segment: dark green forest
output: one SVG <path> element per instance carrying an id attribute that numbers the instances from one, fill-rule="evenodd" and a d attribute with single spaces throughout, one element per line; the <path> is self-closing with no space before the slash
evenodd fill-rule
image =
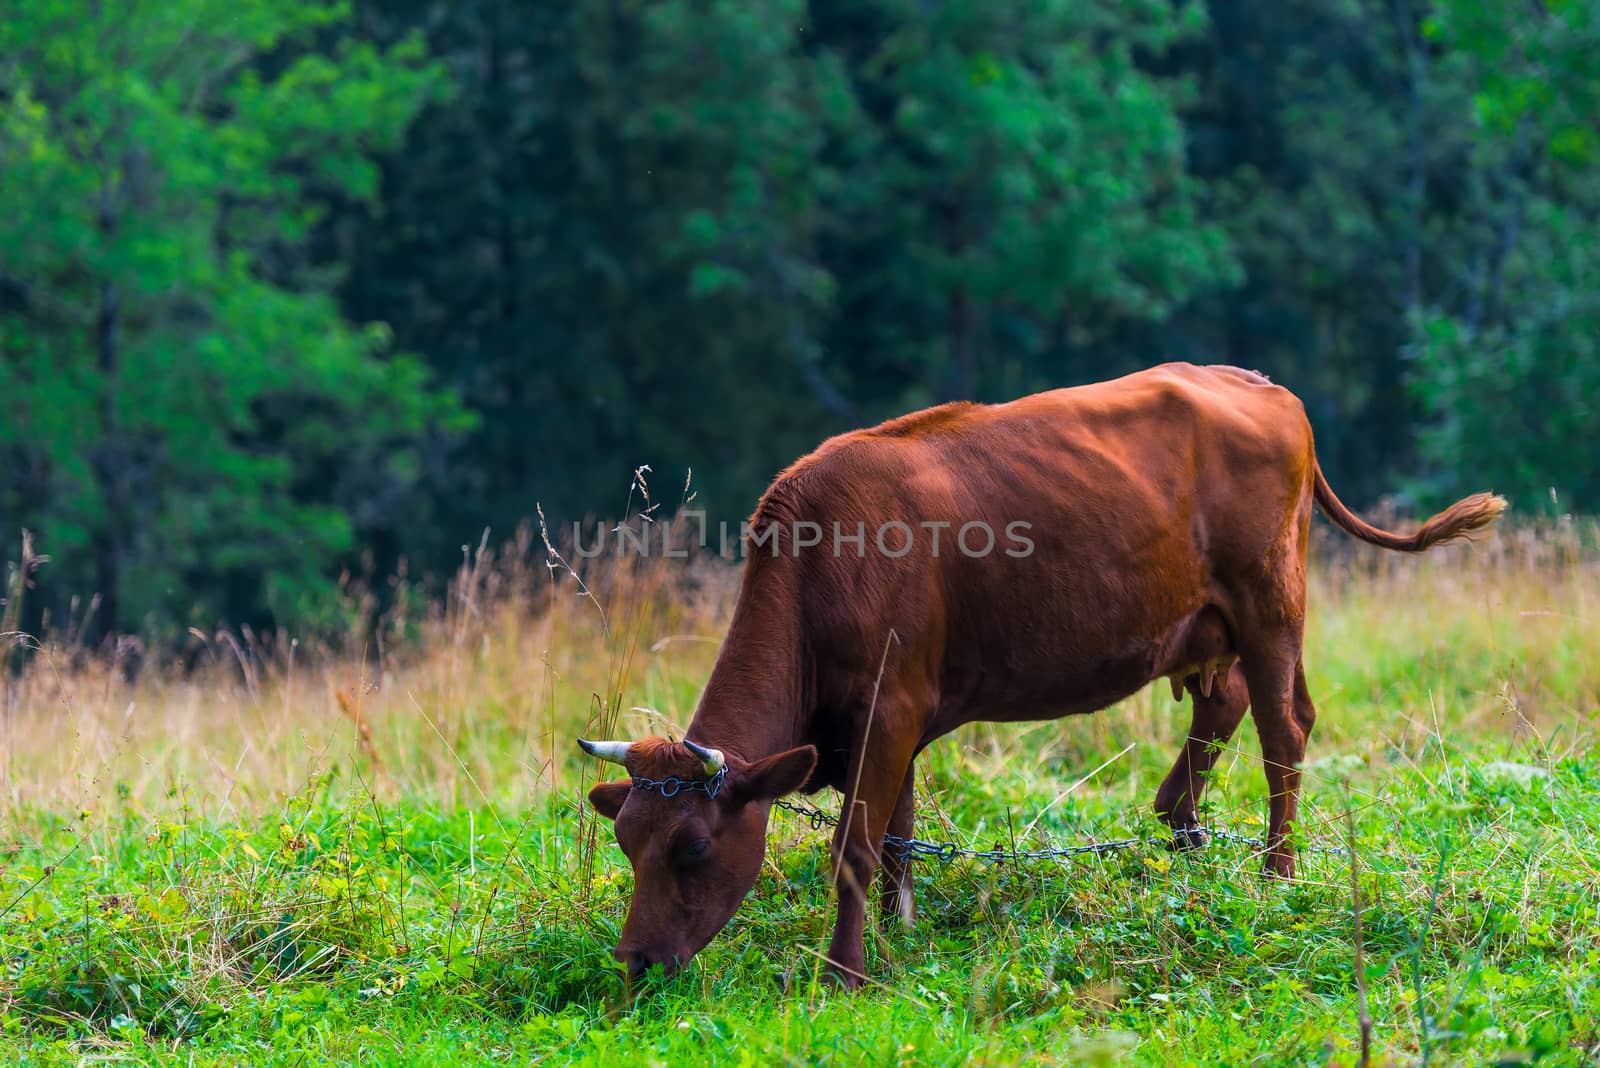
<path id="1" fill-rule="evenodd" d="M 1167 359 L 1234 363 L 1264 371 L 1305 399 L 1328 475 L 1348 501 L 1417 510 L 1467 490 L 1497 489 L 1524 514 L 1600 510 L 1600 6 L 1589 0 L 1320 0 L 1275 4 L 1149 0 L 353 0 L 0 0 L 0 557 L 14 559 L 25 527 L 53 561 L 39 573 L 32 611 L 82 619 L 95 634 L 238 623 L 312 629 L 336 619 L 342 576 L 445 575 L 484 531 L 506 538 L 540 506 L 555 521 L 621 513 L 635 468 L 650 464 L 660 495 L 675 497 L 687 471 L 712 519 L 739 519 L 777 469 L 830 434 L 951 397 L 991 400 L 1109 377 Z"/>

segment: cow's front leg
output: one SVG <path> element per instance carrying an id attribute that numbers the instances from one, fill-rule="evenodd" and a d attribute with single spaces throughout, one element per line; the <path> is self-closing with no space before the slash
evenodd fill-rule
<path id="1" fill-rule="evenodd" d="M 870 745 L 858 748 L 851 761 L 851 775 L 839 826 L 832 843 L 837 909 L 837 919 L 828 954 L 828 971 L 842 985 L 851 989 L 865 981 L 864 940 L 865 906 L 869 889 L 880 862 L 883 839 L 899 801 L 903 786 L 909 782 L 911 746 L 886 731 L 870 738 Z"/>
<path id="2" fill-rule="evenodd" d="M 908 928 L 913 925 L 915 912 L 909 859 L 887 844 L 882 855 L 882 869 L 880 875 L 880 904 L 881 922 L 886 925 L 897 919 Z M 887 833 L 903 839 L 911 839 L 914 828 L 914 769 L 908 769 L 899 797 L 888 824 Z"/>
<path id="3" fill-rule="evenodd" d="M 1218 680 L 1210 696 L 1202 692 L 1197 677 L 1191 676 L 1186 684 L 1193 703 L 1192 721 L 1189 733 L 1172 768 L 1158 790 L 1155 805 L 1157 816 L 1172 828 L 1174 847 L 1182 849 L 1204 845 L 1205 837 L 1200 827 L 1197 807 L 1218 754 L 1218 747 L 1231 739 L 1248 708 L 1249 695 L 1243 670 L 1236 664 Z"/>

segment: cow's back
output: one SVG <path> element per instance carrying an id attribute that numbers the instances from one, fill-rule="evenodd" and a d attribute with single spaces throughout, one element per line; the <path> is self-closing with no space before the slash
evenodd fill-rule
<path id="1" fill-rule="evenodd" d="M 1251 371 L 1173 363 L 1105 383 L 1041 393 L 1001 405 L 949 404 L 832 439 L 779 477 L 758 508 L 755 522 L 816 522 L 823 530 L 822 544 L 795 557 L 754 566 L 801 567 L 802 614 L 825 689 L 854 687 L 878 665 L 891 629 L 906 655 L 926 660 L 946 719 L 1026 718 L 1099 708 L 1149 681 L 1200 610 L 1212 604 L 1229 613 L 1233 575 L 1262 566 L 1302 535 L 1309 518 L 1312 451 L 1309 425 L 1297 398 Z"/>

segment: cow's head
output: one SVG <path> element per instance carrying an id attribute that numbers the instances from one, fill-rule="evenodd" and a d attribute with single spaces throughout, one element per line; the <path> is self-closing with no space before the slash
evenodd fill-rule
<path id="1" fill-rule="evenodd" d="M 588 795 L 595 810 L 614 821 L 616 838 L 635 871 L 635 887 L 627 919 L 614 954 L 635 976 L 658 963 L 669 973 L 688 961 L 725 926 L 755 882 L 764 856 L 766 824 L 772 801 L 803 786 L 816 764 L 817 750 L 809 744 L 749 763 L 716 749 L 653 737 L 631 743 L 579 741 L 585 751 L 628 768 L 630 780 L 597 784 Z"/>

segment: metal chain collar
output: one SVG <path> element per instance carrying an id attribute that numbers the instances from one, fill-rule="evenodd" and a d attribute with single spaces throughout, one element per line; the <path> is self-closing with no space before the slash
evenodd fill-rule
<path id="1" fill-rule="evenodd" d="M 655 791 L 667 799 L 676 796 L 681 792 L 702 792 L 712 799 L 716 798 L 727 776 L 727 768 L 723 767 L 708 779 L 687 780 L 674 777 L 658 780 L 636 775 L 630 779 L 633 787 Z"/>
<path id="2" fill-rule="evenodd" d="M 1089 854 L 1102 854 L 1134 848 L 1143 842 L 1138 838 L 1122 838 L 1069 846 L 1047 847 L 1036 849 L 1007 849 L 997 846 L 986 850 L 964 847 L 952 842 L 939 843 L 886 833 L 883 842 L 903 860 L 926 857 L 948 862 L 960 858 L 971 858 L 995 862 L 1052 859 Z M 803 816 L 814 831 L 839 827 L 838 817 L 808 804 L 780 798 L 775 801 L 776 806 Z M 1259 850 L 1267 849 L 1265 840 L 1224 829 L 1210 828 L 1194 828 L 1183 831 L 1185 838 L 1199 833 Z M 1301 848 L 1332 855 L 1348 856 L 1348 850 L 1340 847 L 1310 845 Z"/>

